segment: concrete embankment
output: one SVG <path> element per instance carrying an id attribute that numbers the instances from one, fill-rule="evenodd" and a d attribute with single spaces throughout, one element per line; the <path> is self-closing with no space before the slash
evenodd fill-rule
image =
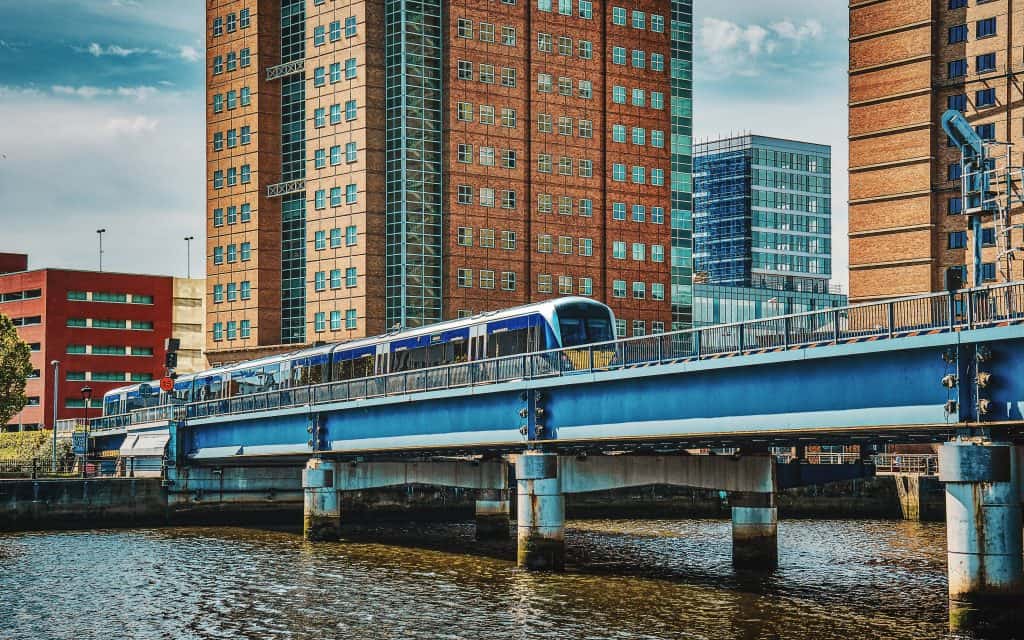
<path id="1" fill-rule="evenodd" d="M 167 525 L 171 524 L 300 524 L 303 504 L 294 494 L 260 497 L 241 503 L 221 502 L 215 494 L 180 502 L 169 508 L 166 489 L 157 478 L 120 479 L 0 480 L 0 531 Z M 781 518 L 857 519 L 862 518 L 941 520 L 944 516 L 944 493 L 935 478 L 881 476 L 874 478 L 780 491 L 776 496 Z M 730 517 L 728 501 L 720 492 L 664 486 L 654 486 L 566 496 L 568 518 L 643 518 Z M 470 520 L 474 517 L 475 495 L 465 490 L 415 485 L 406 487 L 343 493 L 341 504 L 342 519 L 353 522 L 389 520 Z"/>

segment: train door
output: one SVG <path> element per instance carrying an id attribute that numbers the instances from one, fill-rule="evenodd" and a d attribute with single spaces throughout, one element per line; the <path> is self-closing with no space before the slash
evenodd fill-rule
<path id="1" fill-rule="evenodd" d="M 376 346 L 376 353 L 374 375 L 385 375 L 388 373 L 389 343 L 378 343 Z"/>
<path id="2" fill-rule="evenodd" d="M 469 358 L 472 361 L 477 361 L 485 358 L 487 337 L 487 328 L 486 324 L 480 324 L 469 327 L 470 335 Z"/>

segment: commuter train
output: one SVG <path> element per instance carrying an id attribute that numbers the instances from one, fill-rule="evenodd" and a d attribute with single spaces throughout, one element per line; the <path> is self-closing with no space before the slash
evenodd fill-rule
<path id="1" fill-rule="evenodd" d="M 375 337 L 318 346 L 177 377 L 173 392 L 161 392 L 155 384 L 141 383 L 114 389 L 103 395 L 103 416 L 119 415 L 154 406 L 200 402 L 331 382 L 344 381 L 493 358 L 610 341 L 614 339 L 615 317 L 608 306 L 587 298 L 567 297 Z"/>

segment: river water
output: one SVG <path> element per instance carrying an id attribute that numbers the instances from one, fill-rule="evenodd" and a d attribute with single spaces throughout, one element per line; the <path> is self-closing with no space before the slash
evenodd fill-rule
<path id="1" fill-rule="evenodd" d="M 566 529 L 568 572 L 558 575 L 531 574 L 515 569 L 513 542 L 476 543 L 471 524 L 392 525 L 354 530 L 344 544 L 305 544 L 298 532 L 233 528 L 167 528 L 142 530 L 0 534 L 0 638 L 13 640 L 170 639 L 250 638 L 255 639 L 402 638 L 487 639 L 751 639 L 792 638 L 856 640 L 948 637 L 943 525 L 881 521 L 784 521 L 779 524 L 780 568 L 770 575 L 737 575 L 731 567 L 729 522 L 709 520 L 624 521 L 571 521 Z"/>

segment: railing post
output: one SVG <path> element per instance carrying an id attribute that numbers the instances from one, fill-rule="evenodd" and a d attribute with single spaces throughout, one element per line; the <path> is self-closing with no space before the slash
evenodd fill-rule
<path id="1" fill-rule="evenodd" d="M 895 313 L 895 305 L 892 301 L 887 304 L 887 318 L 888 338 L 894 338 Z"/>
<path id="2" fill-rule="evenodd" d="M 657 355 L 656 362 L 661 363 L 663 356 L 663 350 L 662 345 L 663 337 L 659 336 L 656 337 L 657 345 Z"/>
<path id="3" fill-rule="evenodd" d="M 693 332 L 694 340 L 694 350 L 695 356 L 698 361 L 701 359 L 702 341 L 702 330 L 698 329 Z"/>
<path id="4" fill-rule="evenodd" d="M 787 316 L 783 318 L 783 346 L 788 350 L 791 344 L 791 323 L 790 318 Z"/>
<path id="5" fill-rule="evenodd" d="M 840 323 L 839 321 L 840 315 L 839 311 L 833 311 L 833 340 L 834 344 L 838 344 L 840 339 Z"/>
<path id="6" fill-rule="evenodd" d="M 738 332 L 738 350 L 741 355 L 745 348 L 744 331 L 745 325 L 742 323 L 740 323 L 737 328 Z"/>
<path id="7" fill-rule="evenodd" d="M 588 348 L 588 355 L 589 369 L 592 373 L 594 371 L 595 365 L 593 347 L 591 344 Z"/>
<path id="8" fill-rule="evenodd" d="M 948 309 L 948 328 L 952 331 L 955 327 L 956 320 L 955 317 L 955 292 L 952 291 L 948 293 L 947 301 Z M 968 308 L 967 312 L 968 316 L 968 324 L 970 324 L 971 310 L 972 305 L 969 297 L 968 304 Z"/>
<path id="9" fill-rule="evenodd" d="M 975 292 L 970 290 L 967 294 L 966 310 L 967 320 L 966 319 L 968 329 L 973 329 L 975 321 Z"/>

